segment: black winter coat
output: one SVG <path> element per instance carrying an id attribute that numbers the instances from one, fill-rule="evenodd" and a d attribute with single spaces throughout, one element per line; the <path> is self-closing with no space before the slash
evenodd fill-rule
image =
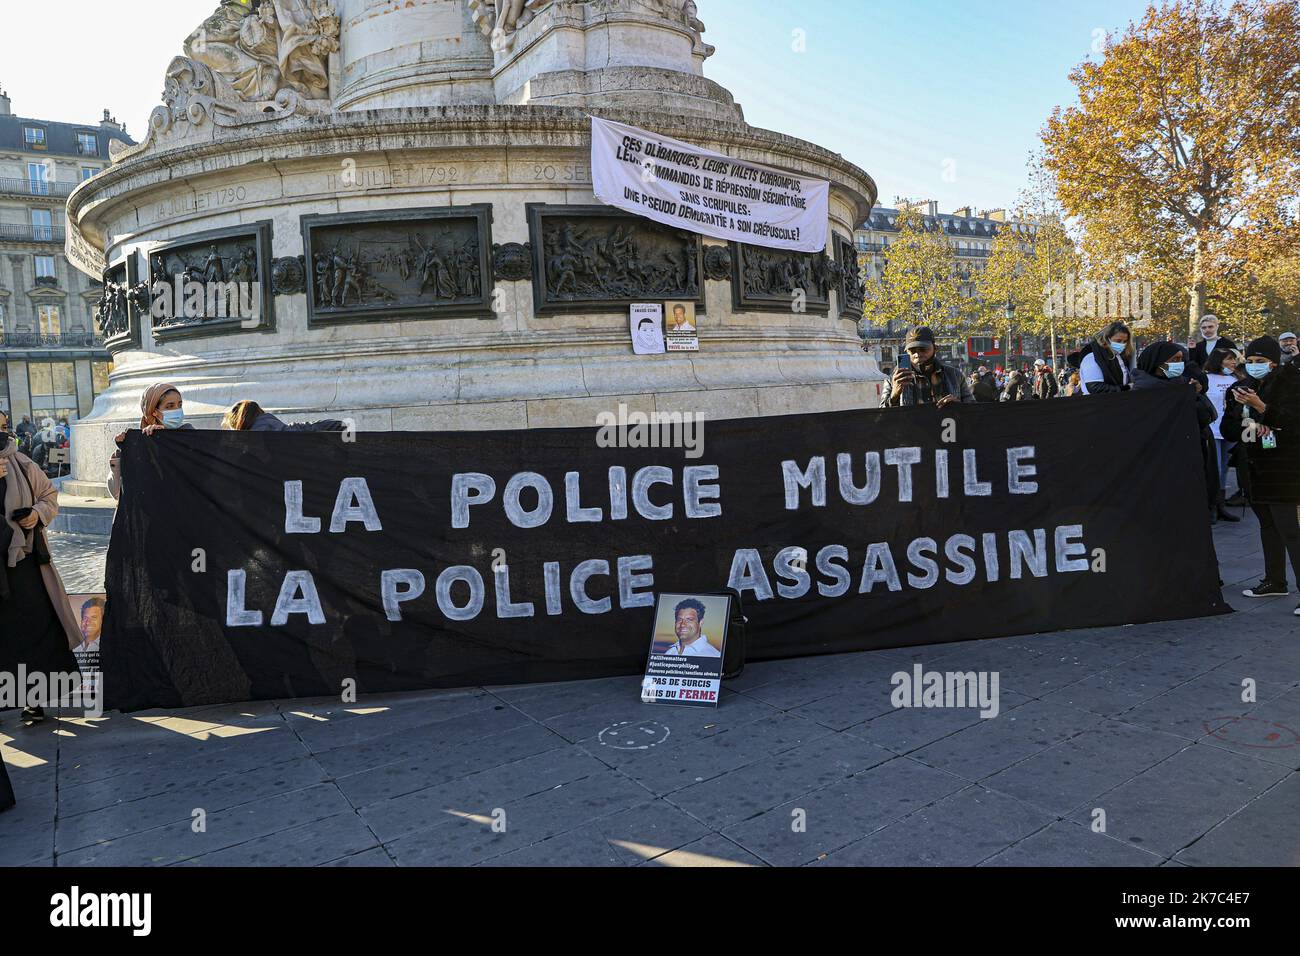
<path id="1" fill-rule="evenodd" d="M 1246 407 L 1236 400 L 1234 388 L 1225 394 L 1225 410 L 1220 430 L 1224 438 L 1231 441 L 1240 441 L 1246 450 L 1250 479 L 1251 499 L 1255 503 L 1300 505 L 1300 367 L 1289 363 L 1278 367 L 1263 379 L 1253 383 L 1260 398 L 1268 408 L 1261 414 L 1251 410 L 1250 418 L 1270 427 L 1277 447 L 1266 449 L 1259 438 L 1247 442 L 1243 411 Z"/>

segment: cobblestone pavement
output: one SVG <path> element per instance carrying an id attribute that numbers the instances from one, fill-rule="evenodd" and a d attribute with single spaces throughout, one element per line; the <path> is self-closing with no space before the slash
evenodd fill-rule
<path id="1" fill-rule="evenodd" d="M 1300 621 L 1291 614 L 1296 597 L 1248 601 L 1239 591 L 1259 577 L 1257 526 L 1250 518 L 1215 530 L 1227 595 L 1240 614 L 1198 620 L 1085 630 L 756 664 L 729 684 L 717 711 L 641 705 L 636 678 L 391 695 L 342 706 L 335 700 L 295 700 L 55 721 L 24 729 L 4 714 L 0 743 L 21 803 L 0 818 L 0 864 L 51 865 L 877 865 L 1300 865 Z M 897 710 L 890 705 L 891 675 L 915 663 L 943 671 L 998 671 L 1001 713 L 989 720 L 970 709 Z M 60 536 L 55 551 L 66 575 L 95 579 L 103 543 Z"/>

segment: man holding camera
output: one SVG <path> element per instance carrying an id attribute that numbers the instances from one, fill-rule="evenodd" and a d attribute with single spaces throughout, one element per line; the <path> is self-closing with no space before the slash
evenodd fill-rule
<path id="1" fill-rule="evenodd" d="M 904 342 L 904 351 L 891 378 L 885 382 L 881 403 L 882 407 L 900 407 L 932 404 L 939 408 L 958 402 L 974 402 L 975 398 L 970 383 L 958 368 L 944 364 L 938 360 L 934 335 L 930 327 L 918 326 L 910 330 Z"/>

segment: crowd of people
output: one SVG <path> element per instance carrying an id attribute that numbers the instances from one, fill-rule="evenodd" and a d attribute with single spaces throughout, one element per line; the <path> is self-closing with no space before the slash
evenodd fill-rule
<path id="1" fill-rule="evenodd" d="M 913 328 L 906 337 L 898 366 L 886 381 L 881 395 L 884 408 L 931 404 L 940 407 L 962 402 L 1022 401 L 1108 394 L 1162 388 L 1190 388 L 1194 394 L 1202 448 L 1204 494 L 1210 522 L 1241 520 L 1227 506 L 1249 504 L 1259 521 L 1264 563 L 1263 580 L 1241 593 L 1252 598 L 1289 594 L 1286 560 L 1300 585 L 1300 354 L 1295 333 L 1255 338 L 1243 348 L 1219 334 L 1218 318 L 1208 314 L 1200 324 L 1201 340 L 1189 345 L 1157 340 L 1138 350 L 1131 329 L 1121 321 L 1110 322 L 1089 342 L 1069 356 L 1059 373 L 1041 358 L 1033 366 L 1001 373 L 982 367 L 967 377 L 958 367 L 940 360 L 933 331 L 924 325 Z M 1231 497 L 1225 493 L 1229 470 L 1235 467 L 1239 487 Z"/>

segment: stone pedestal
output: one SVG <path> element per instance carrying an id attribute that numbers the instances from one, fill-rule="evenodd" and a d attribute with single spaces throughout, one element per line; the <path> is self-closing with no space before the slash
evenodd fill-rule
<path id="1" fill-rule="evenodd" d="M 249 398 L 287 419 L 350 418 L 360 430 L 525 428 L 596 425 L 596 416 L 623 403 L 640 410 L 701 412 L 713 419 L 869 407 L 877 402 L 879 371 L 860 347 L 852 298 L 837 279 L 803 312 L 778 290 L 765 300 L 741 293 L 735 251 L 712 239 L 645 236 L 629 241 L 617 226 L 580 225 L 602 251 L 601 273 L 626 271 L 625 284 L 603 296 L 577 296 L 551 273 L 564 267 L 539 230 L 537 209 L 565 215 L 595 204 L 589 167 L 590 111 L 749 161 L 831 181 L 827 256 L 856 265 L 851 235 L 875 202 L 876 186 L 863 170 L 820 146 L 745 125 L 728 93 L 699 74 L 706 50 L 693 27 L 646 11 L 684 9 L 676 0 L 540 5 L 507 49 L 491 50 L 479 3 L 338 0 L 341 31 L 334 104 L 301 103 L 290 97 L 263 116 L 213 106 L 204 72 L 179 59 L 145 143 L 117 153 L 110 169 L 79 187 L 68 200 L 68 221 L 78 240 L 102 251 L 115 280 L 129 286 L 218 256 L 228 269 L 245 260 L 269 283 L 266 311 L 253 322 L 168 322 L 139 303 L 118 310 L 111 384 L 76 426 L 74 474 L 81 481 L 104 481 L 112 435 L 138 421 L 139 396 L 151 382 L 170 381 L 182 388 L 188 420 L 212 428 L 230 403 Z M 656 269 L 662 281 L 634 302 L 675 299 L 662 289 L 684 282 L 697 303 L 700 352 L 634 356 L 624 293 Z M 359 287 L 337 296 L 320 267 L 332 255 L 361 262 Z M 617 257 L 631 247 L 632 265 Z"/>

